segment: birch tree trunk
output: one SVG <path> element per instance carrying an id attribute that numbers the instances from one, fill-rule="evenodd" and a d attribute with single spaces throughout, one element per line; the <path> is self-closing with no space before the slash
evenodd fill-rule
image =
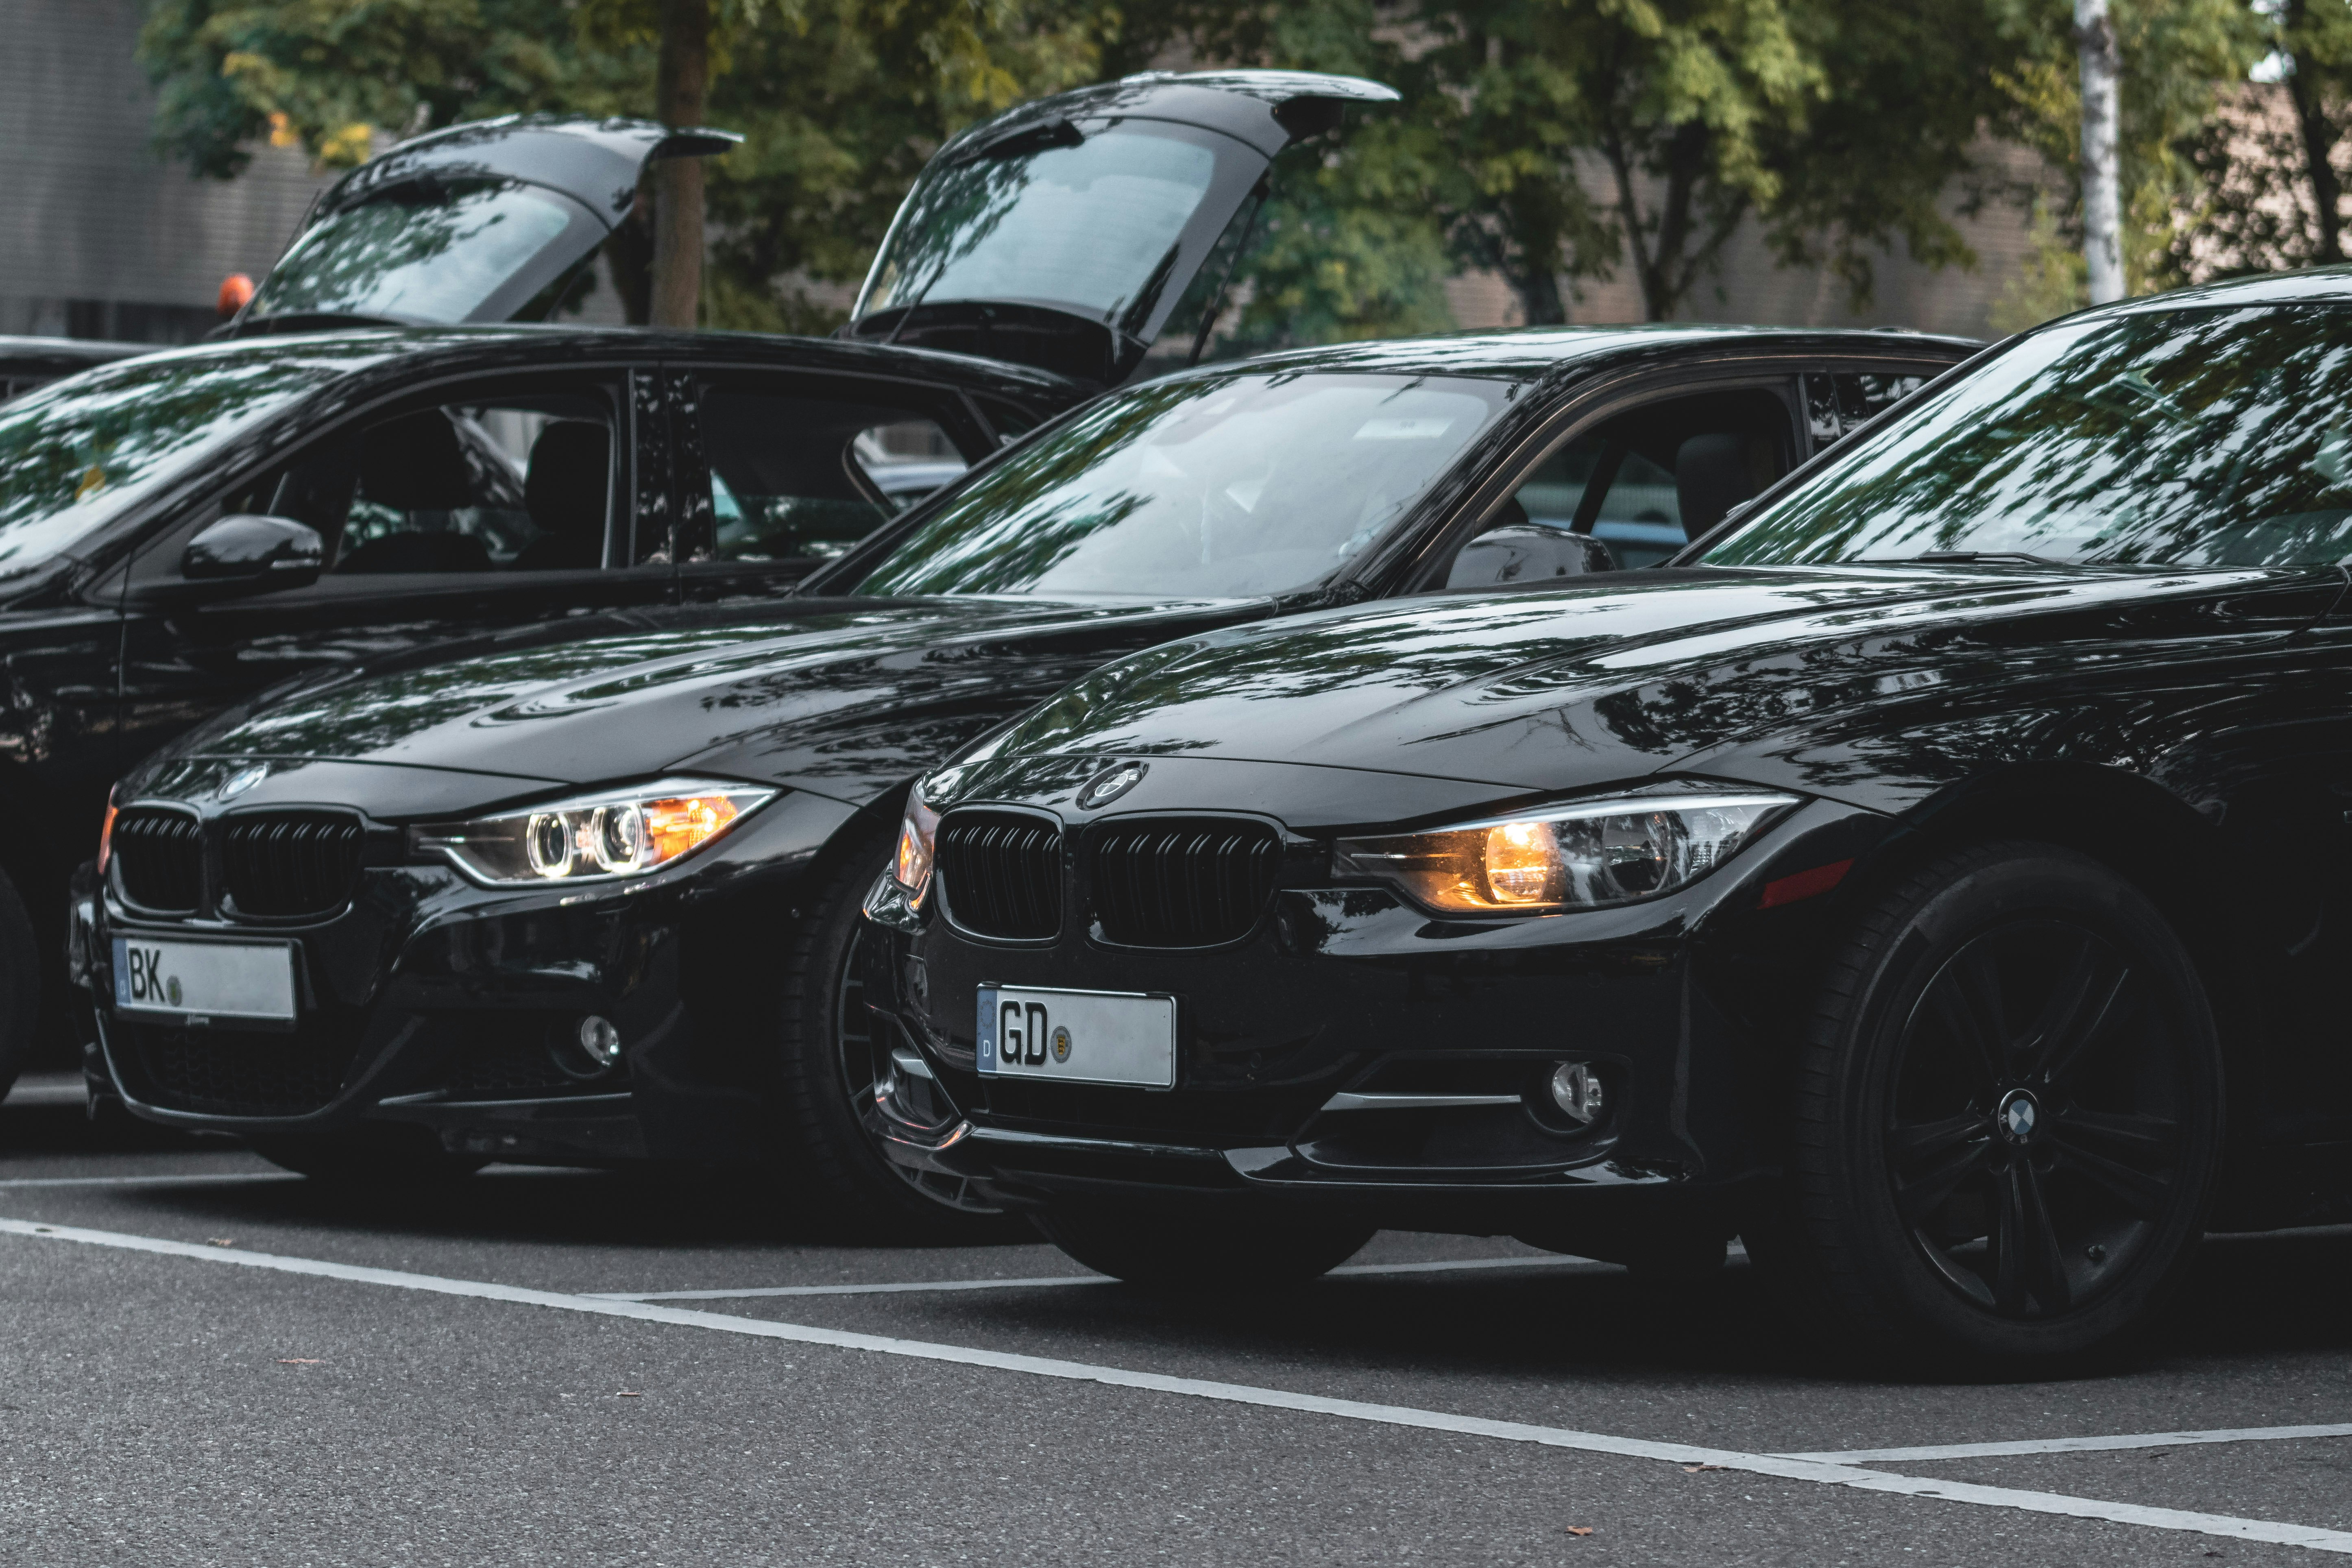
<path id="1" fill-rule="evenodd" d="M 650 318 L 655 326 L 690 328 L 697 326 L 703 260 L 704 173 L 701 158 L 684 156 L 663 159 L 654 165 L 655 224 Z M 656 85 L 656 114 L 663 124 L 675 128 L 699 127 L 705 116 L 709 77 L 709 0 L 662 0 L 660 45 Z"/>
<path id="2" fill-rule="evenodd" d="M 2095 305 L 2122 299 L 2126 292 L 2121 253 L 2121 213 L 2119 156 L 2119 50 L 2106 0 L 2074 0 L 2074 23 L 2081 74 L 2083 219 L 2090 300 Z"/>

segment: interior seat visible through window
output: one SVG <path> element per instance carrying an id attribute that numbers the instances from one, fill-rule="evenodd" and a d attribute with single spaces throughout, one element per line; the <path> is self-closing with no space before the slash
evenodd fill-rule
<path id="1" fill-rule="evenodd" d="M 519 570 L 587 568 L 602 565 L 608 504 L 611 437 L 604 426 L 585 421 L 567 420 L 549 424 L 532 442 L 524 489 L 525 511 L 540 535 L 519 551 L 513 564 Z"/>

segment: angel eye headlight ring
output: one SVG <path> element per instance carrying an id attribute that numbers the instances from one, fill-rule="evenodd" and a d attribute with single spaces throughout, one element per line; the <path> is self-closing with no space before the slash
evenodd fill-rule
<path id="1" fill-rule="evenodd" d="M 461 822 L 418 826 L 411 830 L 411 847 L 421 854 L 440 854 L 478 881 L 504 887 L 613 881 L 642 876 L 675 863 L 713 841 L 782 792 L 772 787 L 724 780 L 670 778 L 637 785 L 622 785 Z"/>

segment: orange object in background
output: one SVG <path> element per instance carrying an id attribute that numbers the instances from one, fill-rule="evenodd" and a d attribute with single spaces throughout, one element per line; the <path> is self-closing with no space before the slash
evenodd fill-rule
<path id="1" fill-rule="evenodd" d="M 225 321 L 236 315 L 253 297 L 256 288 L 253 279 L 244 273 L 234 273 L 227 276 L 220 285 L 216 301 L 216 313 Z"/>

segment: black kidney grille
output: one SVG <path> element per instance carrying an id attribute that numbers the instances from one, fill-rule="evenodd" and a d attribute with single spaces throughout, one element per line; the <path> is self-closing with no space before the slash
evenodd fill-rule
<path id="1" fill-rule="evenodd" d="M 194 913 L 200 904 L 202 883 L 202 845 L 200 826 L 194 817 L 178 811 L 133 807 L 118 814 L 110 834 L 110 856 L 121 890 L 132 903 L 157 913 Z"/>
<path id="2" fill-rule="evenodd" d="M 1230 820 L 1162 818 L 1114 823 L 1099 829 L 1093 842 L 1091 870 L 1096 914 L 1107 940 L 1128 946 L 1198 947 L 1237 940 L 1249 932 L 1271 897 L 1279 868 L 1280 847 L 1276 834 L 1264 826 Z"/>
<path id="3" fill-rule="evenodd" d="M 1057 935 L 1061 922 L 1061 835 L 1057 826 L 1018 814 L 968 811 L 950 814 L 942 823 L 936 840 L 936 866 L 956 923 L 978 934 L 1010 939 L 1044 939 Z"/>
<path id="4" fill-rule="evenodd" d="M 362 830 L 356 818 L 332 812 L 283 812 L 240 816 L 226 822 L 223 836 L 223 888 L 236 914 L 279 918 L 330 914 L 343 906 L 355 892 L 361 873 Z"/>

